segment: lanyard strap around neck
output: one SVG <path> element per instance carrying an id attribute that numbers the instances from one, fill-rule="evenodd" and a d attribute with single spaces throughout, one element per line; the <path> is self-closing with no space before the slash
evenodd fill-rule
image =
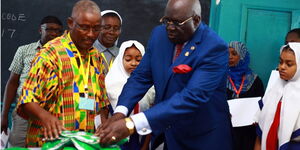
<path id="1" fill-rule="evenodd" d="M 244 83 L 245 79 L 245 74 L 242 78 L 242 81 L 240 85 L 239 89 L 238 91 L 232 79 L 230 78 L 232 77 L 228 77 L 231 84 L 234 89 L 234 91 L 236 94 L 238 98 L 240 93 L 241 93 Z"/>
<path id="2" fill-rule="evenodd" d="M 112 55 L 110 62 L 108 62 L 104 53 L 102 52 L 101 51 L 101 55 L 105 62 L 109 70 L 111 68 L 114 60 L 114 56 Z"/>
<path id="3" fill-rule="evenodd" d="M 88 64 L 86 69 L 85 70 L 84 64 L 81 57 L 80 53 L 76 48 L 76 50 L 79 55 L 80 64 L 79 71 L 80 73 L 83 77 L 84 88 L 85 92 L 88 92 L 88 80 L 89 76 L 90 62 L 90 56 L 88 53 L 88 62 L 87 62 Z"/>
<path id="4" fill-rule="evenodd" d="M 80 63 L 80 68 L 79 65 L 75 62 L 77 62 L 75 57 L 70 57 L 70 58 L 75 66 L 74 67 L 76 68 L 73 68 L 75 72 L 73 73 L 77 72 L 77 68 L 80 76 L 81 74 L 83 78 L 84 89 L 85 95 L 85 97 L 88 97 L 88 83 L 89 73 L 90 63 L 90 59 L 91 57 L 89 53 L 88 54 L 88 62 L 87 67 L 85 70 L 84 64 L 82 60 L 81 55 L 79 51 L 76 47 L 72 42 L 66 43 L 67 42 L 63 42 L 63 44 L 66 48 L 71 50 L 72 51 L 76 51 L 78 55 Z M 66 37 L 71 41 L 72 41 L 70 35 L 70 33 L 68 33 Z"/>

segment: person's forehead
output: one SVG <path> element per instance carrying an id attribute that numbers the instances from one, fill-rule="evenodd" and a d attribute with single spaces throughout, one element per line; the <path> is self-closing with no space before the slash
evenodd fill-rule
<path id="1" fill-rule="evenodd" d="M 165 16 L 174 20 L 184 20 L 188 18 L 189 17 L 190 17 L 192 16 L 188 14 L 190 13 L 186 13 L 178 11 L 169 11 L 165 13 Z"/>
<path id="2" fill-rule="evenodd" d="M 229 47 L 229 50 L 232 51 L 236 51 L 235 48 L 231 47 Z"/>
<path id="3" fill-rule="evenodd" d="M 83 14 L 82 14 L 77 17 L 76 16 L 75 22 L 79 23 L 80 24 L 101 24 L 101 16 L 97 14 L 87 13 Z"/>
<path id="4" fill-rule="evenodd" d="M 280 57 L 287 59 L 288 58 L 293 58 L 291 59 L 295 58 L 295 53 L 293 51 L 289 50 L 283 50 L 281 53 Z"/>
<path id="5" fill-rule="evenodd" d="M 100 13 L 88 12 L 81 12 L 83 13 L 79 13 L 77 17 L 73 18 L 76 19 L 74 20 L 80 23 L 83 22 L 87 22 L 85 23 L 92 22 L 99 22 L 100 24 L 101 17 Z"/>
<path id="6" fill-rule="evenodd" d="M 289 38 L 300 39 L 300 38 L 297 33 L 293 32 L 289 33 L 287 37 Z"/>
<path id="7" fill-rule="evenodd" d="M 189 9 L 187 5 L 180 4 L 182 5 L 178 4 L 180 5 L 171 5 L 167 6 L 165 12 L 165 16 L 169 17 L 170 18 L 180 20 L 185 19 L 191 16 L 192 14 L 192 10 L 190 7 Z"/>
<path id="8" fill-rule="evenodd" d="M 45 23 L 40 26 L 44 27 L 62 27 L 62 26 L 56 23 Z"/>
<path id="9" fill-rule="evenodd" d="M 116 16 L 102 16 L 102 22 L 107 23 L 105 22 L 111 21 L 115 21 L 119 23 L 120 25 L 121 23 L 120 19 Z"/>

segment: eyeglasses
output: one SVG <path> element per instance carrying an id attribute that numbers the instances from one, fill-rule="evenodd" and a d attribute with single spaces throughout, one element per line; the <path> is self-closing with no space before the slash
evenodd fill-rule
<path id="1" fill-rule="evenodd" d="M 104 25 L 105 26 L 101 26 L 103 30 L 108 31 L 118 32 L 122 29 L 120 28 L 122 27 L 118 26 Z"/>
<path id="2" fill-rule="evenodd" d="M 43 29 L 47 32 L 49 32 L 61 34 L 63 31 L 62 29 L 52 28 L 40 27 Z"/>
<path id="3" fill-rule="evenodd" d="M 165 16 L 160 19 L 160 23 L 161 23 L 167 26 L 171 24 L 175 25 L 175 26 L 179 27 L 183 25 L 193 18 L 195 16 L 192 16 L 185 20 L 181 22 L 176 21 L 172 20 L 171 20 Z"/>
<path id="4" fill-rule="evenodd" d="M 82 31 L 87 33 L 88 32 L 92 29 L 92 32 L 100 32 L 101 30 L 101 25 L 90 26 L 88 25 L 80 24 L 73 20 L 77 28 L 81 30 Z"/>

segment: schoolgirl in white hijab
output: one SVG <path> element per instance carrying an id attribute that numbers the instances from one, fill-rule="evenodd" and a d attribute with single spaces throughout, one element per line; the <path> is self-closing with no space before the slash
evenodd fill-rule
<path id="1" fill-rule="evenodd" d="M 273 123 L 279 101 L 281 100 L 281 106 L 280 113 L 278 110 L 278 116 L 280 116 L 278 129 L 277 133 L 278 137 L 278 142 L 277 149 L 282 150 L 289 150 L 296 149 L 300 150 L 300 43 L 290 43 L 282 47 L 280 51 L 281 55 L 285 50 L 288 45 L 294 53 L 295 58 L 297 67 L 296 72 L 293 77 L 289 80 L 284 80 L 278 76 L 274 85 L 272 85 L 263 98 L 261 103 L 262 109 L 258 114 L 258 124 L 259 126 L 258 131 L 261 141 L 261 150 L 269 150 L 268 146 L 270 143 L 267 144 L 267 140 L 268 134 Z"/>
<path id="2" fill-rule="evenodd" d="M 122 89 L 130 75 L 131 74 L 127 72 L 124 67 L 123 60 L 124 55 L 126 50 L 134 45 L 140 52 L 142 56 L 144 55 L 145 51 L 144 46 L 140 43 L 137 41 L 133 40 L 129 40 L 129 41 L 124 42 L 121 44 L 119 53 L 116 58 L 113 64 L 106 77 L 105 78 L 105 84 L 108 96 L 109 99 L 113 109 L 115 109 L 117 104 L 118 98 L 121 93 Z M 149 108 L 152 104 L 154 100 L 155 97 L 154 88 L 150 88 L 149 90 L 143 98 L 139 103 L 139 111 L 143 111 Z"/>

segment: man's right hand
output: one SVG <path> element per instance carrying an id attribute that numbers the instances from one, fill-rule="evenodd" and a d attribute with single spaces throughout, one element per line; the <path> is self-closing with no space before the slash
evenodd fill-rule
<path id="1" fill-rule="evenodd" d="M 100 136 L 101 130 L 102 129 L 108 128 L 106 127 L 109 126 L 111 123 L 121 119 L 124 119 L 126 116 L 124 114 L 120 113 L 115 113 L 112 117 L 107 119 L 104 123 L 99 126 L 98 127 L 95 134 L 96 136 Z"/>
<path id="2" fill-rule="evenodd" d="M 66 130 L 60 120 L 52 115 L 51 113 L 47 112 L 45 112 L 40 119 L 42 123 L 42 128 L 45 140 L 53 140 L 57 138 L 59 138 L 59 136 L 63 130 Z"/>
<path id="3" fill-rule="evenodd" d="M 19 109 L 23 109 L 21 110 L 28 115 L 31 119 L 36 120 L 40 120 L 42 123 L 42 128 L 45 140 L 54 140 L 54 139 L 59 137 L 60 133 L 64 130 L 66 130 L 60 120 L 54 116 L 49 112 L 39 106 L 39 104 L 33 102 L 31 103 L 22 104 Z"/>
<path id="4" fill-rule="evenodd" d="M 7 115 L 2 115 L 1 122 L 1 134 L 3 130 L 5 133 L 6 134 L 7 134 L 8 124 L 8 122 Z"/>

